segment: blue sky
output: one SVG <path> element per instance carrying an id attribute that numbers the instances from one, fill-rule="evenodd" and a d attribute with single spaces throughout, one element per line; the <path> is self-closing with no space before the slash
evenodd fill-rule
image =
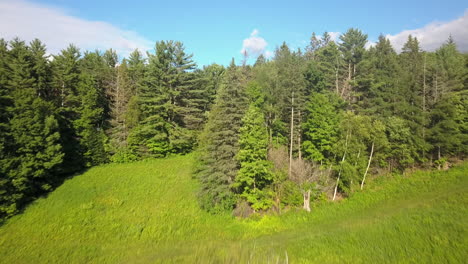
<path id="1" fill-rule="evenodd" d="M 52 21 L 46 22 L 40 16 L 30 23 L 30 27 L 37 25 L 39 20 L 47 27 L 47 23 L 51 23 L 52 30 L 65 36 L 71 32 L 77 32 L 75 36 L 63 37 L 81 46 L 82 41 L 85 49 L 104 48 L 112 44 L 113 40 L 119 34 L 125 35 L 126 46 L 152 49 L 155 41 L 172 39 L 183 41 L 187 51 L 194 54 L 195 60 L 200 66 L 215 62 L 226 65 L 233 56 L 240 62 L 244 40 L 252 37 L 244 47 L 257 53 L 270 53 L 285 40 L 292 48 L 305 47 L 312 32 L 344 32 L 350 27 L 356 27 L 368 34 L 371 41 L 376 40 L 379 34 L 389 35 L 397 47 L 406 36 L 402 36 L 404 30 L 413 30 L 428 42 L 426 48 L 430 50 L 440 44 L 434 38 L 450 34 L 454 35 L 460 49 L 468 51 L 468 25 L 468 3 L 464 1 L 336 1 L 167 1 L 140 1 L 42 0 L 26 1 L 0 0 L 0 18 L 2 6 L 12 16 L 17 12 L 16 16 L 30 17 L 34 10 L 53 10 L 43 16 Z M 32 35 L 39 36 L 50 48 L 53 54 L 61 45 L 66 46 L 58 37 L 49 32 L 44 32 L 44 37 L 36 30 L 27 30 L 20 27 L 28 27 L 28 23 L 12 22 L 10 26 L 0 20 L 0 37 L 8 38 L 16 28 L 20 38 L 28 40 Z M 71 18 L 69 22 L 57 29 L 57 22 L 50 18 L 54 16 Z M 28 14 L 21 14 L 26 8 L 23 6 L 37 8 L 30 10 Z M 79 34 L 85 34 L 87 39 L 77 39 Z M 101 33 L 92 34 L 92 30 L 99 30 L 102 25 Z M 13 5 L 24 5 L 15 9 L 11 9 Z M 122 56 L 129 52 L 121 51 Z"/>

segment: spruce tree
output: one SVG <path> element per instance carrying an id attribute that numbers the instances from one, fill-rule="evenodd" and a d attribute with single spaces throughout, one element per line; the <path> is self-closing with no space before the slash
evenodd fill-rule
<path id="1" fill-rule="evenodd" d="M 340 42 L 339 48 L 343 56 L 346 63 L 347 71 L 347 75 L 346 82 L 342 87 L 340 92 L 340 96 L 345 100 L 350 101 L 354 100 L 354 90 L 353 92 L 354 83 L 353 82 L 356 75 L 357 66 L 362 59 L 365 52 L 365 45 L 367 42 L 367 35 L 362 33 L 362 31 L 358 29 L 350 28 L 347 32 L 340 36 L 341 44 Z"/>
<path id="2" fill-rule="evenodd" d="M 15 190 L 14 198 L 16 203 L 20 205 L 44 191 L 50 190 L 56 181 L 55 175 L 64 155 L 59 141 L 60 137 L 58 125 L 53 104 L 45 101 L 38 95 L 35 86 L 38 82 L 36 69 L 38 64 L 45 64 L 47 59 L 42 56 L 42 62 L 38 63 L 38 57 L 33 58 L 33 54 L 23 41 L 15 39 L 11 44 L 9 67 L 10 78 L 8 84 L 13 103 L 7 110 L 10 114 L 9 127 L 15 150 L 10 162 L 8 175 Z"/>
<path id="3" fill-rule="evenodd" d="M 83 168 L 84 164 L 82 149 L 79 142 L 77 132 L 74 123 L 79 117 L 79 110 L 80 104 L 78 88 L 80 84 L 80 59 L 81 55 L 78 48 L 74 45 L 70 45 L 55 56 L 51 64 L 52 68 L 53 96 L 54 100 L 59 112 L 59 123 L 61 139 L 61 143 L 65 154 L 63 163 L 61 167 L 61 173 L 66 174 L 72 173 Z"/>
<path id="4" fill-rule="evenodd" d="M 2 39 L 0 39 L 0 219 L 8 215 L 12 214 L 16 211 L 16 207 L 14 195 L 15 191 L 10 178 L 7 176 L 10 169 L 11 158 L 13 154 L 13 141 L 11 137 L 9 120 L 11 119 L 11 114 L 8 110 L 13 104 L 11 92 L 8 86 L 8 65 L 9 55 L 7 47 L 8 43 Z"/>
<path id="5" fill-rule="evenodd" d="M 105 61 L 97 51 L 92 53 L 86 53 L 80 64 L 80 77 L 78 87 L 79 107 L 75 109 L 78 113 L 78 118 L 73 123 L 79 137 L 81 149 L 86 166 L 91 166 L 107 162 L 108 158 L 105 148 L 107 138 L 104 132 L 106 128 L 107 113 L 108 103 L 105 92 L 105 86 L 106 82 L 102 79 L 105 66 Z"/>
<path id="6" fill-rule="evenodd" d="M 325 91 L 321 92 L 315 92 L 311 94 L 306 110 L 307 115 L 303 125 L 304 141 L 303 148 L 306 158 L 318 162 L 325 162 L 332 159 L 332 148 L 339 138 L 339 126 L 342 116 L 340 108 L 341 108 L 340 98 L 334 93 Z"/>
<path id="7" fill-rule="evenodd" d="M 247 200 L 254 210 L 264 210 L 269 208 L 273 203 L 273 193 L 269 188 L 273 180 L 273 174 L 271 170 L 272 164 L 267 160 L 268 140 L 268 133 L 265 124 L 265 119 L 260 107 L 264 102 L 263 96 L 258 85 L 250 85 L 248 91 L 251 103 L 242 121 L 242 125 L 239 131 L 239 151 L 236 157 L 240 164 L 240 168 L 235 180 L 234 186 L 237 190 L 241 197 Z"/>
<path id="8" fill-rule="evenodd" d="M 231 64 L 227 69 L 224 76 L 223 82 L 217 95 L 215 104 L 209 115 L 209 118 L 201 138 L 201 142 L 199 162 L 199 166 L 197 170 L 197 176 L 201 183 L 201 189 L 199 193 L 199 199 L 201 207 L 208 211 L 214 212 L 232 209 L 236 200 L 232 188 L 240 166 L 239 162 L 235 158 L 239 150 L 239 131 L 248 101 L 247 100 L 245 88 L 245 81 L 242 75 L 242 69 L 234 64 L 234 59 Z"/>
<path id="9" fill-rule="evenodd" d="M 140 126 L 135 130 L 134 142 L 139 141 L 140 151 L 143 155 L 164 156 L 173 153 L 185 153 L 193 149 L 195 139 L 193 131 L 187 129 L 184 123 L 184 119 L 190 112 L 187 108 L 193 107 L 185 101 L 190 95 L 190 91 L 193 87 L 193 79 L 194 75 L 190 72 L 194 69 L 195 65 L 191 59 L 192 55 L 186 54 L 182 42 L 162 41 L 156 43 L 155 54 L 148 54 L 149 60 L 143 86 L 139 94 L 139 101 L 142 121 Z"/>

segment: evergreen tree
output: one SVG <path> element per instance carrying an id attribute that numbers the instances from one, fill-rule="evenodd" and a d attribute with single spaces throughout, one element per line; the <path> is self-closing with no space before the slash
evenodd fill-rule
<path id="1" fill-rule="evenodd" d="M 311 94 L 307 108 L 307 115 L 304 123 L 303 124 L 304 141 L 303 148 L 306 158 L 310 159 L 317 162 L 323 162 L 332 159 L 332 148 L 339 138 L 339 125 L 341 121 L 340 104 L 339 99 L 335 94 L 328 92 L 315 92 Z"/>
<path id="2" fill-rule="evenodd" d="M 110 144 L 112 149 L 111 150 L 114 155 L 112 158 L 113 161 L 125 161 L 134 159 L 133 155 L 131 155 L 130 151 L 127 147 L 129 132 L 130 128 L 129 123 L 129 113 L 130 101 L 132 97 L 131 81 L 126 60 L 125 59 L 119 67 L 118 65 L 115 89 L 110 94 L 112 103 L 111 108 L 111 118 L 110 122 L 111 128 L 109 132 Z"/>
<path id="3" fill-rule="evenodd" d="M 61 167 L 61 173 L 66 174 L 72 173 L 83 168 L 84 164 L 83 154 L 80 145 L 76 129 L 73 124 L 79 117 L 79 111 L 80 103 L 78 89 L 80 81 L 80 59 L 81 55 L 78 48 L 71 44 L 67 49 L 61 51 L 59 55 L 55 55 L 51 65 L 52 69 L 53 100 L 58 108 L 59 112 L 59 116 L 58 120 L 60 129 L 61 143 L 65 155 L 63 163 Z"/>
<path id="4" fill-rule="evenodd" d="M 447 42 L 435 52 L 435 75 L 432 79 L 432 88 L 430 92 L 432 99 L 432 110 L 430 114 L 431 119 L 429 135 L 429 140 L 432 146 L 432 158 L 440 161 L 444 156 L 466 154 L 467 138 L 467 128 L 466 124 L 467 116 L 467 105 L 468 97 L 464 83 L 468 70 L 465 66 L 464 56 L 460 54 L 453 40 L 450 37 Z"/>
<path id="5" fill-rule="evenodd" d="M 78 117 L 73 123 L 79 137 L 81 147 L 86 166 L 91 166 L 107 162 L 107 154 L 105 150 L 105 144 L 107 140 L 105 133 L 107 115 L 106 110 L 108 107 L 107 99 L 105 93 L 105 82 L 101 79 L 103 70 L 105 66 L 105 62 L 97 51 L 92 53 L 86 53 L 80 64 L 81 72 L 78 87 L 78 94 L 80 102 L 79 107 L 75 109 L 78 113 Z"/>
<path id="6" fill-rule="evenodd" d="M 135 135 L 135 141 L 140 141 L 140 152 L 156 156 L 164 156 L 170 153 L 185 153 L 192 149 L 194 142 L 194 134 L 184 126 L 183 117 L 188 111 L 184 112 L 184 97 L 191 88 L 193 81 L 193 75 L 188 72 L 194 69 L 195 65 L 191 59 L 192 55 L 186 55 L 183 44 L 179 42 L 167 41 L 156 42 L 156 54 L 148 54 L 149 60 L 148 69 L 146 73 L 144 84 L 140 89 L 139 97 L 142 121 Z"/>
<path id="7" fill-rule="evenodd" d="M 31 42 L 30 47 L 32 55 L 32 59 L 34 64 L 33 69 L 33 75 L 36 81 L 35 81 L 34 85 L 38 96 L 44 99 L 48 100 L 52 100 L 52 96 L 51 77 L 52 77 L 51 72 L 50 64 L 48 62 L 49 56 L 46 55 L 46 47 L 40 40 L 36 39 Z"/>
<path id="8" fill-rule="evenodd" d="M 247 101 L 245 86 L 245 81 L 242 75 L 242 69 L 236 66 L 233 60 L 231 64 L 227 69 L 224 76 L 223 82 L 217 95 L 215 104 L 209 115 L 209 118 L 201 138 L 201 143 L 199 165 L 197 172 L 197 176 L 201 183 L 201 189 L 199 193 L 199 198 L 201 207 L 208 211 L 215 212 L 221 210 L 228 210 L 233 208 L 235 202 L 235 198 L 232 190 L 232 186 L 238 173 L 239 167 L 239 163 L 235 158 L 239 150 L 239 130 L 241 126 L 241 122 L 245 112 Z"/>
<path id="9" fill-rule="evenodd" d="M 345 61 L 347 65 L 347 70 L 348 74 L 347 79 L 347 84 L 343 85 L 339 95 L 344 99 L 350 101 L 354 95 L 353 94 L 353 89 L 352 91 L 354 78 L 357 70 L 357 66 L 362 59 L 365 52 L 365 45 L 367 42 L 367 35 L 362 33 L 362 31 L 358 29 L 350 28 L 346 33 L 340 36 L 341 42 L 339 48 L 343 55 Z"/>
<path id="10" fill-rule="evenodd" d="M 344 73 L 343 68 L 344 62 L 339 49 L 338 45 L 333 41 L 329 41 L 321 40 L 327 45 L 325 45 L 317 51 L 316 60 L 318 69 L 322 72 L 326 88 L 331 91 L 335 91 L 336 94 L 340 94 L 342 83 Z"/>
<path id="11" fill-rule="evenodd" d="M 267 158 L 268 136 L 263 114 L 257 106 L 251 104 L 247 112 L 242 120 L 242 127 L 240 128 L 239 143 L 239 151 L 237 155 L 237 159 L 240 163 L 240 168 L 235 180 L 234 187 L 238 189 L 240 196 L 247 200 L 254 210 L 261 210 L 268 209 L 273 204 L 272 197 L 272 192 L 267 187 L 272 183 L 273 177 L 271 170 L 271 165 Z"/>
<path id="12" fill-rule="evenodd" d="M 7 110 L 11 117 L 9 121 L 9 130 L 14 148 L 14 153 L 9 162 L 8 176 L 14 189 L 13 200 L 18 206 L 41 193 L 50 190 L 56 181 L 54 175 L 63 158 L 62 148 L 59 142 L 60 138 L 57 121 L 53 104 L 38 97 L 37 90 L 35 86 L 42 78 L 36 79 L 38 73 L 36 64 L 42 65 L 46 63 L 46 58 L 42 57 L 43 62 L 38 63 L 39 57 L 34 57 L 29 47 L 22 41 L 15 39 L 11 43 L 8 86 L 14 103 Z M 10 206 L 9 212 L 13 213 L 16 209 Z"/>
<path id="13" fill-rule="evenodd" d="M 11 158 L 13 154 L 13 141 L 11 137 L 9 120 L 11 119 L 11 114 L 8 110 L 13 104 L 11 93 L 8 84 L 8 64 L 9 60 L 8 43 L 2 39 L 0 39 L 0 219 L 8 215 L 13 214 L 16 210 L 15 198 L 13 195 L 15 191 L 10 178 L 7 176 L 10 169 Z"/>
<path id="14" fill-rule="evenodd" d="M 426 55 L 420 50 L 418 39 L 409 35 L 408 40 L 404 45 L 400 57 L 400 63 L 402 67 L 402 85 L 405 89 L 401 92 L 408 106 L 408 111 L 401 116 L 410 121 L 409 124 L 413 132 L 413 136 L 416 146 L 422 153 L 422 159 L 425 159 L 424 154 L 430 149 L 426 141 L 426 128 L 428 124 L 427 107 L 426 99 L 427 93 L 427 89 L 425 73 L 426 69 Z"/>

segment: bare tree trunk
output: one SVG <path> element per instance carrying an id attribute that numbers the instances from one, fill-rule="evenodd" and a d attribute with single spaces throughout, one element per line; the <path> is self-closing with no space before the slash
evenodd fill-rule
<path id="1" fill-rule="evenodd" d="M 335 70 L 335 83 L 336 93 L 338 96 L 339 92 L 339 87 L 338 72 L 338 67 L 336 67 Z"/>
<path id="2" fill-rule="evenodd" d="M 303 198 L 304 200 L 303 209 L 309 212 L 311 211 L 310 208 L 310 198 L 311 190 L 307 190 L 306 192 L 303 192 Z"/>
<path id="3" fill-rule="evenodd" d="M 343 155 L 342 159 L 338 176 L 334 191 L 333 200 L 333 202 L 336 198 L 337 190 L 341 174 L 342 168 L 342 164 L 344 163 L 346 155 L 347 150 L 347 146 L 349 134 L 349 131 L 346 136 L 345 145 L 345 151 Z"/>
<path id="4" fill-rule="evenodd" d="M 270 122 L 269 126 L 268 130 L 269 128 L 269 144 L 271 147 L 272 143 L 272 129 L 271 124 L 272 120 L 271 122 L 272 118 L 271 115 L 272 115 L 270 111 L 269 114 L 269 122 Z"/>
<path id="5" fill-rule="evenodd" d="M 425 127 L 426 123 L 425 119 L 426 119 L 425 112 L 426 114 L 426 52 L 424 55 L 423 74 L 423 88 L 422 101 L 423 105 L 422 106 L 423 110 L 422 121 L 422 135 L 423 141 L 425 141 L 426 135 Z M 425 156 L 425 151 L 424 147 L 422 151 L 423 153 L 423 159 Z"/>
<path id="6" fill-rule="evenodd" d="M 293 134 L 294 128 L 294 92 L 292 92 L 292 96 L 291 115 L 290 134 L 290 146 L 289 165 L 289 177 L 291 177 L 292 171 L 292 167 L 293 149 L 293 138 L 294 132 Z"/>
<path id="7" fill-rule="evenodd" d="M 353 80 L 355 80 L 356 70 L 356 66 L 357 65 L 353 64 Z"/>
<path id="8" fill-rule="evenodd" d="M 354 166 L 356 166 L 360 156 L 361 149 L 359 149 L 357 156 L 356 162 L 355 162 Z"/>
<path id="9" fill-rule="evenodd" d="M 438 149 L 438 170 L 442 169 L 441 168 L 440 159 L 441 161 L 441 149 L 439 144 Z"/>
<path id="10" fill-rule="evenodd" d="M 363 189 L 363 185 L 365 181 L 366 177 L 367 174 L 370 166 L 373 154 L 374 148 L 374 140 L 372 143 L 371 152 L 369 158 L 367 167 L 362 180 L 361 185 L 361 190 Z"/>
<path id="11" fill-rule="evenodd" d="M 299 160 L 302 160 L 301 143 L 301 131 L 302 133 L 301 128 L 301 112 L 299 109 L 298 114 L 299 121 L 298 128 L 299 132 L 298 137 L 298 156 Z"/>
<path id="12" fill-rule="evenodd" d="M 61 107 L 65 106 L 64 105 L 65 95 L 64 88 L 65 90 L 65 85 L 62 81 L 61 94 Z"/>
<path id="13" fill-rule="evenodd" d="M 345 100 L 346 95 L 345 94 L 345 90 L 349 90 L 350 89 L 350 85 L 349 81 L 350 82 L 352 77 L 351 76 L 351 63 L 348 63 L 348 73 L 347 84 L 343 86 L 340 97 Z"/>

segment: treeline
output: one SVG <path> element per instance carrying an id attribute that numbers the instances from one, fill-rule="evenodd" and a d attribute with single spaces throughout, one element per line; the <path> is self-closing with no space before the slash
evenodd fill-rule
<path id="1" fill-rule="evenodd" d="M 416 38 L 410 37 L 399 55 L 384 36 L 372 47 L 366 50 L 367 36 L 357 29 L 351 29 L 334 42 L 326 32 L 320 39 L 313 35 L 308 49 L 292 51 L 286 44 L 281 45 L 270 60 L 260 55 L 254 65 L 235 65 L 234 60 L 228 68 L 215 64 L 198 69 L 181 42 L 161 41 L 156 43 L 155 50 L 144 55 L 137 50 L 121 61 L 114 50 L 81 53 L 73 44 L 56 55 L 48 55 L 44 44 L 37 39 L 28 44 L 18 39 L 0 42 L 0 219 L 15 214 L 24 205 L 60 184 L 64 178 L 87 167 L 109 162 L 127 162 L 152 157 L 162 157 L 195 151 L 199 157 L 196 174 L 202 186 L 199 195 L 201 207 L 213 212 L 236 209 L 237 214 L 248 214 L 252 209 L 256 211 L 300 205 L 310 211 L 310 201 L 345 195 L 364 185 L 366 174 L 402 170 L 411 166 L 429 164 L 443 167 L 449 157 L 464 158 L 468 144 L 467 89 L 468 57 L 460 53 L 451 38 L 435 52 L 422 51 Z"/>
<path id="2" fill-rule="evenodd" d="M 200 160 L 197 174 L 203 186 L 199 195 L 202 207 L 213 212 L 235 209 L 236 215 L 247 215 L 255 211 L 274 209 L 279 211 L 286 206 L 302 206 L 310 212 L 310 202 L 314 200 L 333 199 L 363 188 L 367 175 L 393 172 L 416 166 L 434 166 L 440 168 L 447 166 L 447 158 L 465 158 L 468 147 L 468 56 L 460 53 L 451 37 L 435 52 L 422 51 L 417 39 L 410 35 L 399 55 L 394 49 L 389 40 L 381 36 L 376 44 L 366 50 L 367 36 L 357 29 L 350 29 L 335 43 L 326 32 L 319 39 L 314 33 L 306 50 L 292 50 L 284 43 L 276 50 L 272 61 L 260 56 L 253 66 L 237 66 L 233 63 L 228 67 L 200 142 Z"/>
<path id="3" fill-rule="evenodd" d="M 87 167 L 109 162 L 126 162 L 149 157 L 162 157 L 172 154 L 189 153 L 196 146 L 197 134 L 202 128 L 209 108 L 213 101 L 224 71 L 224 67 L 214 64 L 198 70 L 181 42 L 167 41 L 156 42 L 154 53 L 148 53 L 145 57 L 136 49 L 128 58 L 120 60 L 114 50 L 81 53 L 79 49 L 72 45 L 57 55 L 48 55 L 44 44 L 37 39 L 28 44 L 18 39 L 7 42 L 0 39 L 0 219 L 15 214 L 24 205 L 60 184 L 64 178 Z"/>

